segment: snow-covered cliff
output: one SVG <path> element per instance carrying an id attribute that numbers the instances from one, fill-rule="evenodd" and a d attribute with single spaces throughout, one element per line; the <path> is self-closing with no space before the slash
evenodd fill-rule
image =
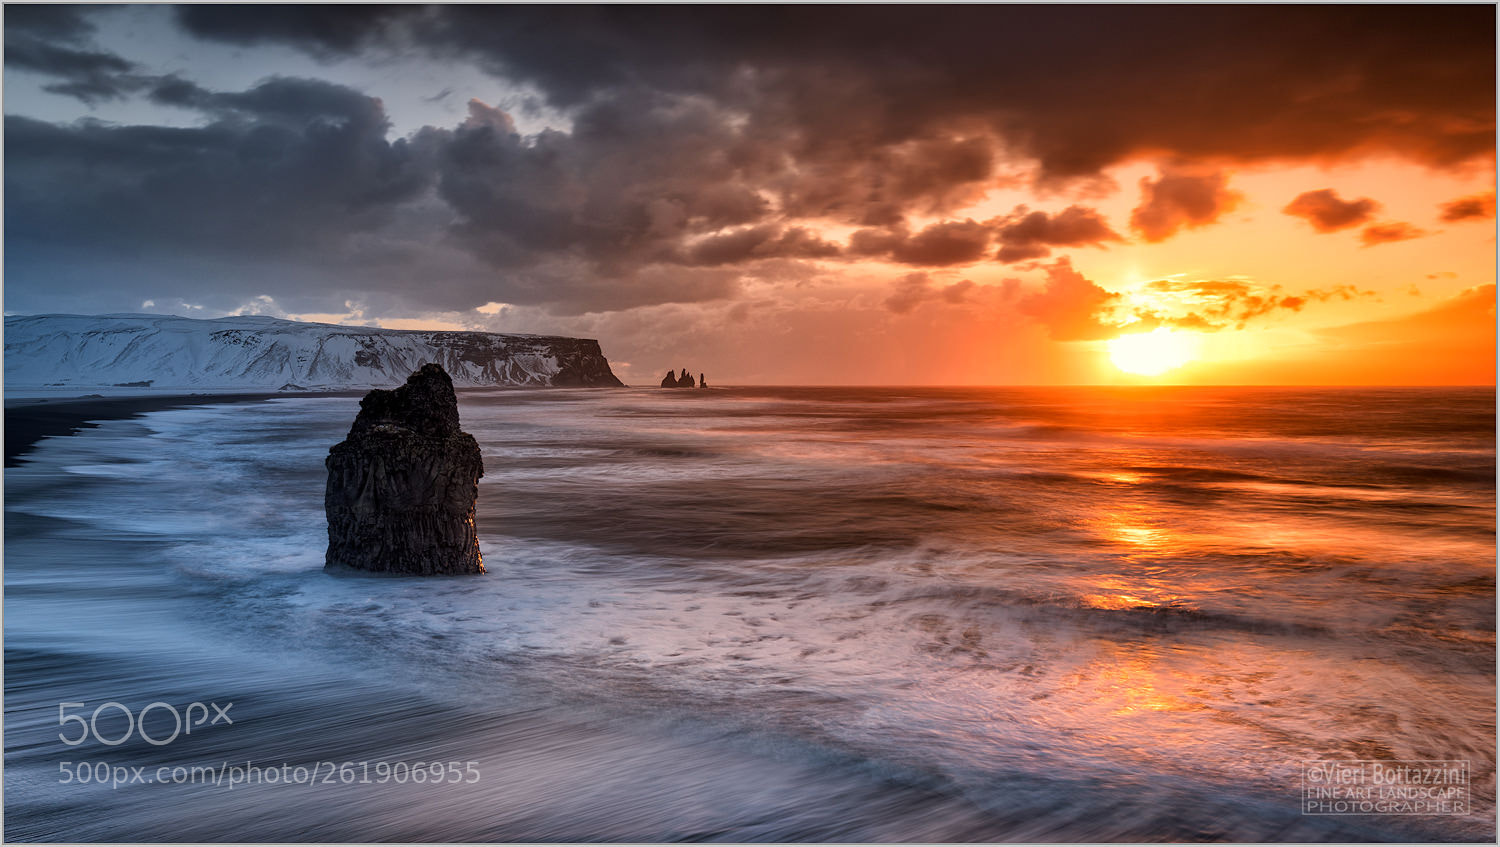
<path id="1" fill-rule="evenodd" d="M 5 317 L 5 394 L 34 391 L 50 393 L 70 389 L 248 391 L 360 389 L 398 385 L 425 362 L 437 362 L 450 374 L 456 386 L 620 386 L 596 340 L 560 337 L 472 332 L 401 330 L 305 323 L 260 316 L 233 317 L 210 320 L 151 315 L 42 315 Z"/>

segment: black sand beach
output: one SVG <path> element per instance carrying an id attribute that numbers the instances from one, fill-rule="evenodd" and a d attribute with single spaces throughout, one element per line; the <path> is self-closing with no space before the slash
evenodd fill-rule
<path id="1" fill-rule="evenodd" d="M 273 398 L 308 396 L 360 396 L 363 392 L 273 392 L 249 394 L 215 394 L 19 399 L 6 401 L 4 415 L 5 467 L 16 467 L 22 457 L 43 437 L 71 435 L 83 429 L 95 427 L 97 421 L 129 418 L 151 412 L 197 405 L 256 402 Z"/>

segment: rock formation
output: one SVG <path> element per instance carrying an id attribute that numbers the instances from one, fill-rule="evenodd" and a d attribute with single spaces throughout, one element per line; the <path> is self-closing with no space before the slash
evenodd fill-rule
<path id="1" fill-rule="evenodd" d="M 474 437 L 460 430 L 456 395 L 450 377 L 440 365 L 428 363 L 412 374 L 404 385 L 393 390 L 374 389 L 365 396 L 346 440 L 332 447 L 325 463 L 328 471 L 325 499 L 329 539 L 325 567 L 407 575 L 484 574 L 475 525 L 476 484 L 483 473 L 481 453 Z"/>
<path id="2" fill-rule="evenodd" d="M 695 383 L 694 379 L 687 369 L 682 368 L 680 375 L 669 370 L 661 382 L 661 388 L 695 388 Z M 706 378 L 701 372 L 696 387 L 707 388 Z"/>

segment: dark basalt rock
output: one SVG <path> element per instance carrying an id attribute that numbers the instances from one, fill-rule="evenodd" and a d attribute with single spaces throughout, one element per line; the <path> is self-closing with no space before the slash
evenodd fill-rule
<path id="1" fill-rule="evenodd" d="M 328 471 L 325 499 L 329 538 L 325 568 L 408 575 L 484 574 L 475 525 L 478 479 L 484 474 L 477 440 L 460 430 L 456 395 L 449 375 L 438 364 L 425 364 L 396 390 L 373 390 L 365 396 L 346 440 L 333 447 L 325 463 Z"/>
<path id="2" fill-rule="evenodd" d="M 669 370 L 661 382 L 661 388 L 691 388 L 698 387 L 707 388 L 706 378 L 700 373 L 698 382 L 695 384 L 694 377 L 684 367 L 679 375 Z"/>

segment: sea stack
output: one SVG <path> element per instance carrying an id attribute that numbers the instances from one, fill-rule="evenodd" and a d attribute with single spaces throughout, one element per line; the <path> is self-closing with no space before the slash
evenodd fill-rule
<path id="1" fill-rule="evenodd" d="M 673 371 L 669 370 L 661 383 L 661 387 L 666 388 L 675 388 L 679 386 L 675 375 Z"/>
<path id="2" fill-rule="evenodd" d="M 332 447 L 326 462 L 328 473 L 325 501 L 329 538 L 325 569 L 349 569 L 397 575 L 444 575 L 485 573 L 474 524 L 478 482 L 483 473 L 481 453 L 474 437 L 460 430 L 456 395 L 450 377 L 440 365 L 428 363 L 412 374 L 404 385 L 393 390 L 374 389 L 365 396 L 346 440 Z"/>

